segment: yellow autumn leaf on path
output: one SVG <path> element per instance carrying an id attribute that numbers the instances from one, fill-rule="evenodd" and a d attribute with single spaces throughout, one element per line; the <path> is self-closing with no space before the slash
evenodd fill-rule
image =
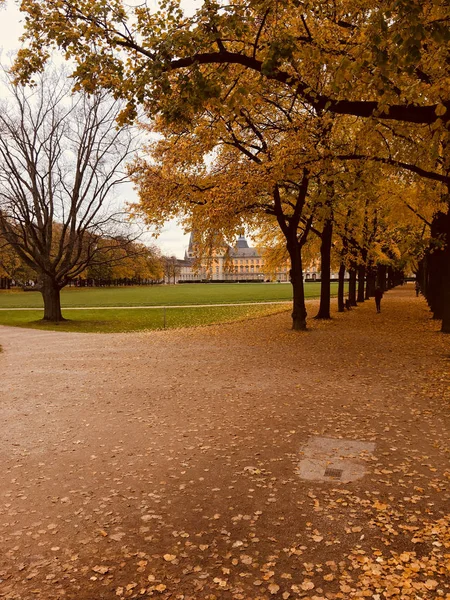
<path id="1" fill-rule="evenodd" d="M 163 557 L 166 562 L 170 562 L 174 561 L 177 557 L 176 555 L 169 554 L 165 554 Z"/>

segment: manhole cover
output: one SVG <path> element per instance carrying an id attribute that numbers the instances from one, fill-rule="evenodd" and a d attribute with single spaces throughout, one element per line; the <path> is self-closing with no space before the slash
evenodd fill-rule
<path id="1" fill-rule="evenodd" d="M 337 478 L 341 478 L 343 471 L 344 470 L 340 469 L 327 468 L 326 470 L 325 468 L 324 476 L 327 477 Z"/>
<path id="2" fill-rule="evenodd" d="M 298 474 L 302 479 L 320 481 L 336 481 L 349 482 L 359 479 L 364 476 L 366 472 L 365 463 L 370 457 L 375 448 L 375 443 L 356 440 L 351 440 L 320 437 L 312 437 L 303 449 L 303 457 L 298 466 Z"/>

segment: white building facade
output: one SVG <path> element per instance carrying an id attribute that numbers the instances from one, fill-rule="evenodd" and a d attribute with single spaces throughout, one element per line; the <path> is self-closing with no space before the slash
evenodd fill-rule
<path id="1" fill-rule="evenodd" d="M 191 235 L 188 250 L 186 251 L 184 259 L 178 261 L 180 271 L 179 282 L 218 281 L 272 281 L 289 282 L 289 267 L 287 263 L 279 268 L 276 273 L 268 273 L 264 267 L 264 260 L 258 249 L 249 246 L 245 236 L 239 236 L 235 246 L 222 253 L 217 253 L 212 257 L 198 262 L 192 233 Z"/>

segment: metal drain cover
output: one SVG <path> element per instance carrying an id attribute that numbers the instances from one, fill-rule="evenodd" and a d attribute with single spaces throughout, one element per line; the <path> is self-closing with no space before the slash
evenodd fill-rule
<path id="1" fill-rule="evenodd" d="M 312 437 L 302 451 L 303 457 L 298 466 L 298 475 L 303 479 L 317 481 L 333 481 L 350 482 L 362 478 L 366 472 L 365 463 L 370 457 L 375 448 L 375 443 L 356 440 L 351 440 L 320 437 Z"/>
<path id="2" fill-rule="evenodd" d="M 325 477 L 340 478 L 341 478 L 343 471 L 342 469 L 326 468 L 324 474 Z"/>

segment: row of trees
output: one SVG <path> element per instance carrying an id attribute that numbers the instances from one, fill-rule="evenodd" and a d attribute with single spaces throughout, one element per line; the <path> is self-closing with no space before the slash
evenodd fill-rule
<path id="1" fill-rule="evenodd" d="M 15 75 L 27 81 L 46 61 L 49 47 L 57 46 L 78 64 L 74 73 L 76 85 L 89 91 L 105 89 L 127 102 L 119 121 L 131 122 L 142 107 L 147 115 L 146 129 L 159 137 L 147 146 L 146 155 L 133 162 L 132 174 L 141 198 L 134 210 L 156 226 L 176 215 L 198 231 L 205 251 L 219 234 L 230 241 L 245 224 L 270 236 L 289 254 L 294 295 L 293 328 L 305 329 L 306 321 L 302 274 L 303 260 L 313 236 L 319 241 L 324 281 L 329 268 L 331 248 L 340 256 L 340 269 L 346 268 L 371 291 L 376 271 L 390 267 L 392 274 L 406 264 L 422 269 L 425 294 L 443 322 L 442 330 L 450 333 L 450 161 L 448 149 L 449 124 L 447 7 L 445 0 L 386 0 L 355 3 L 351 0 L 300 1 L 238 0 L 230 5 L 208 0 L 190 19 L 183 15 L 176 0 L 166 1 L 157 13 L 144 6 L 129 8 L 120 0 L 107 3 L 95 0 L 22 0 L 28 45 L 19 53 Z M 325 280 L 319 316 L 329 317 L 329 294 Z"/>
<path id="2" fill-rule="evenodd" d="M 136 242 L 124 244 L 123 240 L 109 240 L 99 239 L 97 244 L 101 247 L 94 258 L 86 265 L 85 269 L 76 276 L 68 278 L 67 283 L 76 282 L 76 285 L 114 285 L 123 281 L 138 283 L 159 282 L 163 280 L 165 275 L 165 259 L 156 247 Z M 7 278 L 14 281 L 16 286 L 26 286 L 28 281 L 34 283 L 33 289 L 42 290 L 42 283 L 39 274 L 25 263 L 7 242 L 0 242 L 0 277 Z"/>
<path id="3" fill-rule="evenodd" d="M 228 123 L 229 129 L 219 129 L 214 158 L 206 164 L 204 147 L 199 142 L 211 140 L 215 116 L 208 112 L 208 124 L 183 129 L 164 123 L 159 130 L 161 138 L 147 149 L 152 159 L 137 160 L 134 165 L 134 180 L 140 191 L 141 202 L 135 210 L 143 211 L 151 223 L 155 215 L 163 215 L 167 218 L 182 211 L 196 229 L 198 243 L 207 254 L 217 241 L 217 230 L 231 240 L 244 222 L 262 230 L 262 246 L 271 245 L 281 265 L 289 254 L 294 295 L 293 325 L 296 330 L 306 328 L 306 318 L 302 273 L 306 259 L 321 254 L 322 290 L 319 317 L 330 318 L 329 280 L 332 256 L 340 271 L 342 281 L 345 270 L 358 277 L 360 291 L 367 276 L 369 291 L 373 286 L 376 268 L 400 270 L 414 266 L 428 238 L 422 221 L 409 206 L 417 198 L 416 206 L 422 205 L 422 185 L 412 176 L 402 178 L 381 165 L 365 169 L 353 163 L 343 167 L 338 160 L 329 157 L 325 160 L 320 156 L 323 134 L 319 131 L 305 161 L 306 147 L 298 131 L 301 123 L 305 135 L 305 116 L 300 112 L 296 121 L 291 110 L 290 117 L 296 130 L 293 135 L 287 123 L 279 123 L 274 133 L 274 107 L 259 105 L 252 116 L 249 111 Z M 336 145 L 345 143 L 342 131 L 337 131 Z M 327 141 L 328 150 L 334 142 L 330 132 Z M 297 179 L 299 163 L 304 166 L 300 169 L 301 179 Z M 365 292 L 359 292 L 359 300 L 364 300 Z M 314 136 L 316 132 L 309 130 L 306 135 Z M 199 155 L 195 156 L 195 148 L 199 148 Z"/>

